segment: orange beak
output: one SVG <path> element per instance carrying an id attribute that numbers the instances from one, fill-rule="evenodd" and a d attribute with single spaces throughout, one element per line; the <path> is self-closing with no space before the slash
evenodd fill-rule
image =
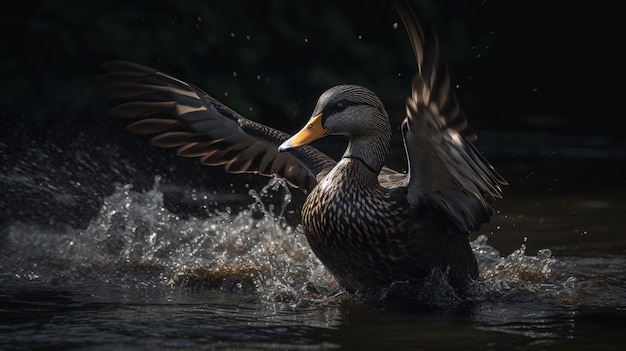
<path id="1" fill-rule="evenodd" d="M 279 146 L 278 149 L 281 152 L 286 151 L 303 146 L 326 135 L 328 131 L 322 125 L 322 113 L 312 117 L 309 121 L 304 128 L 303 128 L 298 132 Z"/>

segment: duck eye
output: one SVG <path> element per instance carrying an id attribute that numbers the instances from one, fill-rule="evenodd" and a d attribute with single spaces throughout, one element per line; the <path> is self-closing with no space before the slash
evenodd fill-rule
<path id="1" fill-rule="evenodd" d="M 325 112 L 329 115 L 343 111 L 350 106 L 352 106 L 356 104 L 348 100 L 342 100 L 340 101 L 333 103 L 335 104 L 330 104 L 326 107 Z"/>

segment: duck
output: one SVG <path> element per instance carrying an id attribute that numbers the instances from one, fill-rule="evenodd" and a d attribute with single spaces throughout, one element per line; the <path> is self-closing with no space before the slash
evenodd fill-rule
<path id="1" fill-rule="evenodd" d="M 473 145 L 476 137 L 452 89 L 448 71 L 440 57 L 437 40 L 432 30 L 422 25 L 411 3 L 406 0 L 394 0 L 393 4 L 407 32 L 417 64 L 406 102 L 406 112 L 400 128 L 407 160 L 405 173 L 386 166 L 392 137 L 390 118 L 380 98 L 367 87 L 345 84 L 332 87 L 321 94 L 309 120 L 300 131 L 291 135 L 244 117 L 194 85 L 152 68 L 128 61 L 112 61 L 102 64 L 106 72 L 98 77 L 101 95 L 116 102 L 109 113 L 129 120 L 126 130 L 139 135 L 149 135 L 153 146 L 175 149 L 178 156 L 198 159 L 202 165 L 219 166 L 229 173 L 253 173 L 281 178 L 306 195 L 301 213 L 301 227 L 311 249 L 346 291 L 359 294 L 382 290 L 399 283 L 418 288 L 424 286 L 435 271 L 444 272 L 446 280 L 454 289 L 463 292 L 479 277 L 478 265 L 470 244 L 470 234 L 476 232 L 495 213 L 491 203 L 502 198 L 502 187 L 507 183 Z M 332 135 L 345 136 L 348 141 L 344 154 L 337 160 L 310 145 L 314 141 Z"/>

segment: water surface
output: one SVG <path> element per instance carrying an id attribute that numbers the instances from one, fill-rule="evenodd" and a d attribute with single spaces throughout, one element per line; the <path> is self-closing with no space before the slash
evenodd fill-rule
<path id="1" fill-rule="evenodd" d="M 465 301 L 446 285 L 443 272 L 434 272 L 421 294 L 405 304 L 361 300 L 342 291 L 311 251 L 296 221 L 298 196 L 277 179 L 241 186 L 192 189 L 156 176 L 151 187 L 140 189 L 131 182 L 115 184 L 106 195 L 98 198 L 97 175 L 84 176 L 81 184 L 36 170 L 42 164 L 22 162 L 4 165 L 3 184 L 37 202 L 33 188 L 55 196 L 41 197 L 36 205 L 54 212 L 70 203 L 76 208 L 76 188 L 97 198 L 97 209 L 83 224 L 56 219 L 18 216 L 13 209 L 0 227 L 0 348 L 10 350 L 43 349 L 114 350 L 227 349 L 481 349 L 616 349 L 624 346 L 626 325 L 626 245 L 623 221 L 625 188 L 618 183 L 604 189 L 598 182 L 577 188 L 545 169 L 532 164 L 503 170 L 518 183 L 507 190 L 491 223 L 471 237 L 473 250 L 480 264 L 482 278 Z"/>

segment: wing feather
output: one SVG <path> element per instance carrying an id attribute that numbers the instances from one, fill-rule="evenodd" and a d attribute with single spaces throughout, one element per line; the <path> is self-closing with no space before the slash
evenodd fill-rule
<path id="1" fill-rule="evenodd" d="M 482 223 L 487 222 L 493 211 L 489 204 L 490 199 L 501 198 L 502 193 L 501 186 L 507 183 L 475 148 L 470 141 L 476 140 L 476 134 L 469 128 L 466 117 L 460 107 L 452 89 L 448 72 L 440 57 L 437 41 L 433 33 L 428 28 L 423 27 L 409 1 L 405 0 L 395 0 L 394 4 L 408 34 L 417 62 L 417 71 L 412 80 L 412 92 L 406 103 L 406 117 L 402 126 L 409 167 L 407 185 L 407 199 L 414 207 L 426 203 L 435 204 L 445 211 L 460 229 L 469 233 L 478 229 Z"/>
<path id="2" fill-rule="evenodd" d="M 100 92 L 104 97 L 116 101 L 117 105 L 110 110 L 111 114 L 133 120 L 127 127 L 130 132 L 143 135 L 153 135 L 151 142 L 154 146 L 165 148 L 176 148 L 177 155 L 184 157 L 199 158 L 200 163 L 211 166 L 223 166 L 226 171 L 234 173 L 257 173 L 267 176 L 277 176 L 283 178 L 291 185 L 307 193 L 316 185 L 318 173 L 326 172 L 336 164 L 333 159 L 311 146 L 306 146 L 288 153 L 279 153 L 277 148 L 289 135 L 245 118 L 193 85 L 151 68 L 125 61 L 112 61 L 104 64 L 104 68 L 107 72 L 98 77 Z"/>

